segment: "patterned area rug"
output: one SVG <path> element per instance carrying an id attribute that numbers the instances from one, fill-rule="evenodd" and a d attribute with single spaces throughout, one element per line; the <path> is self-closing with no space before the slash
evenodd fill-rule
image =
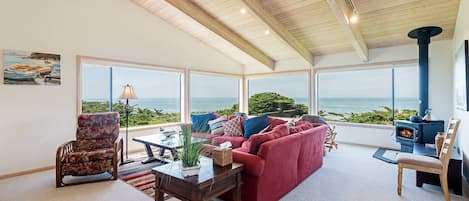
<path id="1" fill-rule="evenodd" d="M 154 197 L 155 191 L 154 192 L 155 182 L 155 178 L 153 174 L 151 169 L 158 166 L 162 165 L 164 164 L 157 161 L 150 163 L 146 164 L 142 164 L 141 161 L 145 159 L 145 157 L 140 157 L 133 162 L 123 165 L 119 167 L 119 178 L 128 184 L 134 187 L 143 192 L 151 197 Z M 168 199 L 166 195 L 164 199 Z"/>

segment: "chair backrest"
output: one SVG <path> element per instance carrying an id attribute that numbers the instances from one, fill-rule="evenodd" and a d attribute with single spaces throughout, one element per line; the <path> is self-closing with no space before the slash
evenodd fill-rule
<path id="1" fill-rule="evenodd" d="M 307 114 L 305 114 L 300 117 L 300 121 L 306 121 L 312 123 L 320 123 L 320 116 Z"/>
<path id="2" fill-rule="evenodd" d="M 80 150 L 86 150 L 100 148 L 112 148 L 114 141 L 118 138 L 119 134 L 120 122 L 119 113 L 115 112 L 107 112 L 103 113 L 93 113 L 83 114 L 79 115 L 78 119 L 78 123 L 76 136 L 77 140 L 77 147 L 73 147 Z"/>
<path id="3" fill-rule="evenodd" d="M 440 152 L 439 158 L 443 165 L 443 168 L 447 169 L 449 161 L 450 160 L 455 141 L 456 137 L 456 136 L 460 122 L 460 120 L 455 119 L 451 118 L 448 123 L 448 127 L 446 132 L 445 135 L 444 141 Z"/>

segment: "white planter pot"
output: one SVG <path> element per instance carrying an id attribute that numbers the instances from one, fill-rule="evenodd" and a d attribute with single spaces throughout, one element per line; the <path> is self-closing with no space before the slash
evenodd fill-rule
<path id="1" fill-rule="evenodd" d="M 182 172 L 184 177 L 192 176 L 197 175 L 199 174 L 201 166 L 199 165 L 191 167 L 182 167 Z"/>

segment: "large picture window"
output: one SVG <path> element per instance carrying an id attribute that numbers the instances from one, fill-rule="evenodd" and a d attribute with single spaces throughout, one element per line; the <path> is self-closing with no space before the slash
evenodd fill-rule
<path id="1" fill-rule="evenodd" d="M 297 117 L 302 115 L 308 113 L 309 93 L 309 77 L 307 73 L 301 73 L 303 74 L 286 75 L 257 78 L 250 78 L 248 81 L 248 93 L 249 97 L 248 104 L 249 114 L 252 115 L 266 114 L 279 117 Z"/>
<path id="2" fill-rule="evenodd" d="M 190 113 L 198 113 L 215 112 L 219 114 L 227 115 L 231 115 L 239 111 L 239 85 L 240 79 L 232 77 L 209 75 L 204 74 L 190 73 Z"/>
<path id="3" fill-rule="evenodd" d="M 332 121 L 338 121 L 356 123 L 375 124 L 392 125 L 396 119 L 405 119 L 416 114 L 418 109 L 418 71 L 416 66 L 403 66 L 401 67 L 395 67 L 365 70 L 355 70 L 335 72 L 322 72 L 317 74 L 318 114 L 327 120 Z"/>
<path id="4" fill-rule="evenodd" d="M 112 111 L 116 111 L 120 113 L 121 117 L 125 117 L 125 108 L 126 100 L 119 99 L 123 86 L 129 83 L 133 88 L 138 99 L 129 99 L 129 126 L 141 126 L 177 122 L 181 122 L 181 73 L 176 72 L 138 68 L 132 68 L 117 66 L 107 66 L 88 64 L 82 64 L 82 112 L 86 113 Z M 120 125 L 125 127 L 125 124 Z"/>

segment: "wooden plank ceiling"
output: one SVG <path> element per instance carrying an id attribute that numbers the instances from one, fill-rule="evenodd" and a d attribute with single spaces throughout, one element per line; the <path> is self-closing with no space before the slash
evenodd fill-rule
<path id="1" fill-rule="evenodd" d="M 416 44 L 415 40 L 409 39 L 406 34 L 411 30 L 421 26 L 439 26 L 443 28 L 443 33 L 431 40 L 443 40 L 452 38 L 458 10 L 459 0 L 353 0 L 359 15 L 359 21 L 355 24 L 348 24 L 347 16 L 351 13 L 351 7 L 343 0 L 173 0 L 131 0 L 171 24 L 191 34 L 195 37 L 219 50 L 247 67 L 259 67 L 270 70 L 274 70 L 276 62 L 286 60 L 301 60 L 299 68 L 305 69 L 314 65 L 313 56 L 348 51 L 355 51 L 362 60 L 367 60 L 368 48 L 376 48 L 407 44 Z"/>

